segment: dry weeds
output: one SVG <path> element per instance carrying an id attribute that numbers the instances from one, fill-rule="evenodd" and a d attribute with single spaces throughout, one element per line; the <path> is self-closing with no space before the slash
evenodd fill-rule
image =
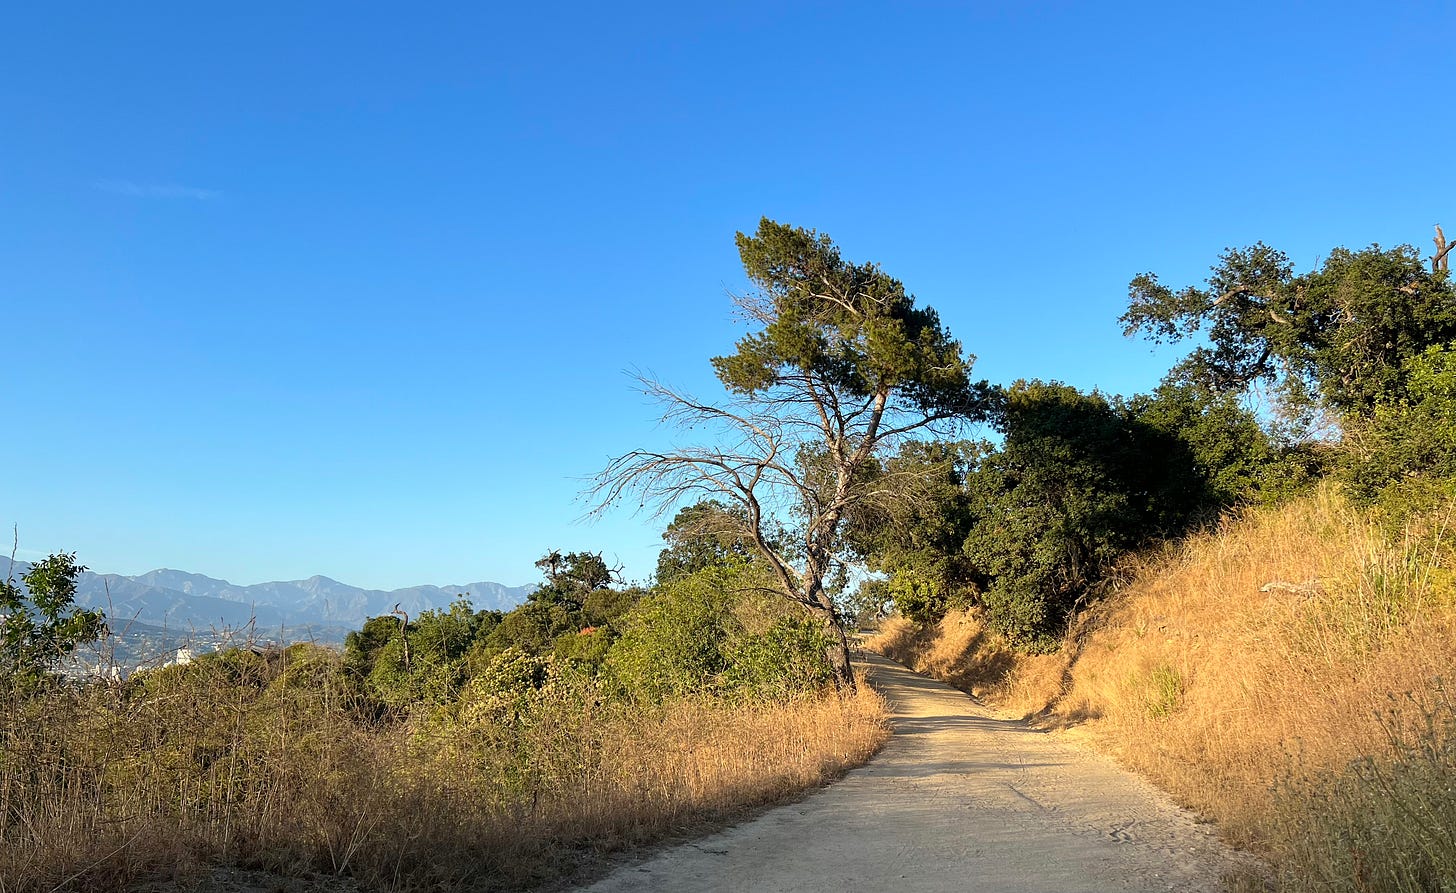
<path id="1" fill-rule="evenodd" d="M 1321 824 L 1337 790 L 1344 803 L 1361 803 L 1358 786 L 1398 775 L 1401 754 L 1435 755 L 1417 763 L 1426 778 L 1455 779 L 1451 703 L 1439 694 L 1456 658 L 1456 599 L 1445 517 L 1392 535 L 1347 505 L 1332 487 L 1282 507 L 1255 510 L 1125 569 L 1128 586 L 1079 617 L 1058 655 L 1018 656 L 986 633 L 974 612 L 947 617 L 938 627 L 919 631 L 903 623 L 890 624 L 869 646 L 918 666 L 1001 707 L 1057 726 L 1075 726 L 1196 810 L 1216 820 L 1231 840 L 1274 856 L 1290 889 L 1400 890 L 1373 882 L 1368 854 L 1351 856 L 1352 830 Z M 1328 863 L 1337 850 L 1349 864 L 1346 885 L 1305 886 L 1314 859 Z M 1408 819 L 1413 842 L 1423 820 Z"/>
<path id="2" fill-rule="evenodd" d="M 350 885 L 379 890 L 519 889 L 567 876 L 598 853 L 651 840 L 813 787 L 870 757 L 887 735 L 882 703 L 865 687 L 855 699 L 808 698 L 786 704 L 735 707 L 703 700 L 643 710 L 592 702 L 547 704 L 490 735 L 467 737 L 468 726 L 431 717 L 401 724 L 378 722 L 360 713 L 350 689 L 319 668 L 338 658 L 318 651 L 291 650 L 293 657 L 237 670 L 162 674 L 153 685 L 126 691 L 96 686 L 60 692 L 40 702 L 15 702 L 0 720 L 0 891 L 116 890 L 187 886 L 222 869 L 285 878 L 349 878 Z"/>

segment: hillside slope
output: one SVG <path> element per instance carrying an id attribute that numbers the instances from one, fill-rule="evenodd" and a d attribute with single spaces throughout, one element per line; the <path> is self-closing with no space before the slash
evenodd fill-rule
<path id="1" fill-rule="evenodd" d="M 985 697 L 999 707 L 1083 734 L 1215 821 L 1230 839 L 1269 854 L 1282 870 L 1286 889 L 1398 890 L 1403 882 L 1456 874 L 1456 849 L 1442 828 L 1456 827 L 1453 798 L 1443 792 L 1456 778 L 1456 715 L 1443 683 L 1456 658 L 1456 618 L 1450 552 L 1443 519 L 1391 534 L 1358 513 L 1330 487 L 1279 508 L 1258 509 L 1125 569 L 1123 588 L 1077 618 L 1058 654 L 1020 656 L 985 631 L 976 612 L 954 613 L 932 628 L 892 620 L 870 646 Z"/>

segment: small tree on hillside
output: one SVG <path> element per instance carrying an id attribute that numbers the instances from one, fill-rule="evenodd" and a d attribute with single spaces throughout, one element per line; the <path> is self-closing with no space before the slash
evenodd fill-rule
<path id="1" fill-rule="evenodd" d="M 702 499 L 722 499 L 768 566 L 781 594 L 820 615 L 833 636 L 828 655 L 840 688 L 853 688 L 844 623 L 826 582 L 845 559 L 840 527 L 853 506 L 894 492 L 890 482 L 874 472 L 880 457 L 911 435 L 939 428 L 943 433 L 984 417 L 986 385 L 970 382 L 971 359 L 947 333 L 933 308 L 918 308 L 902 284 L 872 263 L 847 262 L 828 236 L 763 219 L 755 235 L 737 234 L 740 258 L 757 290 L 736 300 L 739 309 L 756 330 L 739 340 L 736 352 L 711 361 L 730 398 L 722 404 L 705 403 L 651 379 L 641 379 L 646 392 L 666 405 L 664 421 L 719 434 L 714 443 L 664 452 L 637 450 L 613 460 L 597 479 L 598 511 L 630 495 L 661 510 Z M 779 540 L 773 533 L 782 527 L 795 533 Z"/>
<path id="2" fill-rule="evenodd" d="M 74 608 L 78 577 L 87 569 L 76 562 L 74 553 L 56 553 L 35 564 L 21 577 L 25 590 L 16 585 L 13 578 L 0 582 L 0 685 L 35 686 L 43 680 L 80 645 L 97 640 L 107 633 L 104 615 L 101 611 Z"/>
<path id="3" fill-rule="evenodd" d="M 546 604 L 561 604 L 572 610 L 580 610 L 591 593 L 610 587 L 620 576 L 620 568 L 609 567 L 600 553 L 578 552 L 563 553 L 553 549 L 534 564 L 546 576 L 546 582 L 527 597 L 532 602 Z"/>

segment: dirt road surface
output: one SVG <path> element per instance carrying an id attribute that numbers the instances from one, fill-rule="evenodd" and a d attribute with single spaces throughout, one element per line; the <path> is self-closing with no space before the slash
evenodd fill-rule
<path id="1" fill-rule="evenodd" d="M 586 889 L 594 893 L 637 891 L 692 893 L 742 891 L 892 891 L 896 893 L 939 893 L 943 891 L 1004 891 L 1008 893 L 1099 893 L 1106 891 L 1172 891 L 1198 893 L 1223 889 L 1221 878 L 1231 870 L 1257 868 L 1251 857 L 1227 849 L 1213 834 L 1144 781 L 1076 743 L 994 716 L 962 693 L 877 656 L 868 655 L 872 683 L 891 703 L 895 735 L 872 762 L 799 802 L 779 807 L 723 832 L 663 851 L 644 862 L 625 866 Z"/>

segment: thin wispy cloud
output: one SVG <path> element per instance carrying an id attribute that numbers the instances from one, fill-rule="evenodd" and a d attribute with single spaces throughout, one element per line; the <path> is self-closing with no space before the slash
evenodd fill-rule
<path id="1" fill-rule="evenodd" d="M 110 179 L 96 181 L 95 186 L 100 190 L 114 194 L 145 198 L 162 198 L 204 200 L 209 200 L 221 197 L 222 193 L 216 190 L 173 184 L 139 183 L 129 180 Z"/>

